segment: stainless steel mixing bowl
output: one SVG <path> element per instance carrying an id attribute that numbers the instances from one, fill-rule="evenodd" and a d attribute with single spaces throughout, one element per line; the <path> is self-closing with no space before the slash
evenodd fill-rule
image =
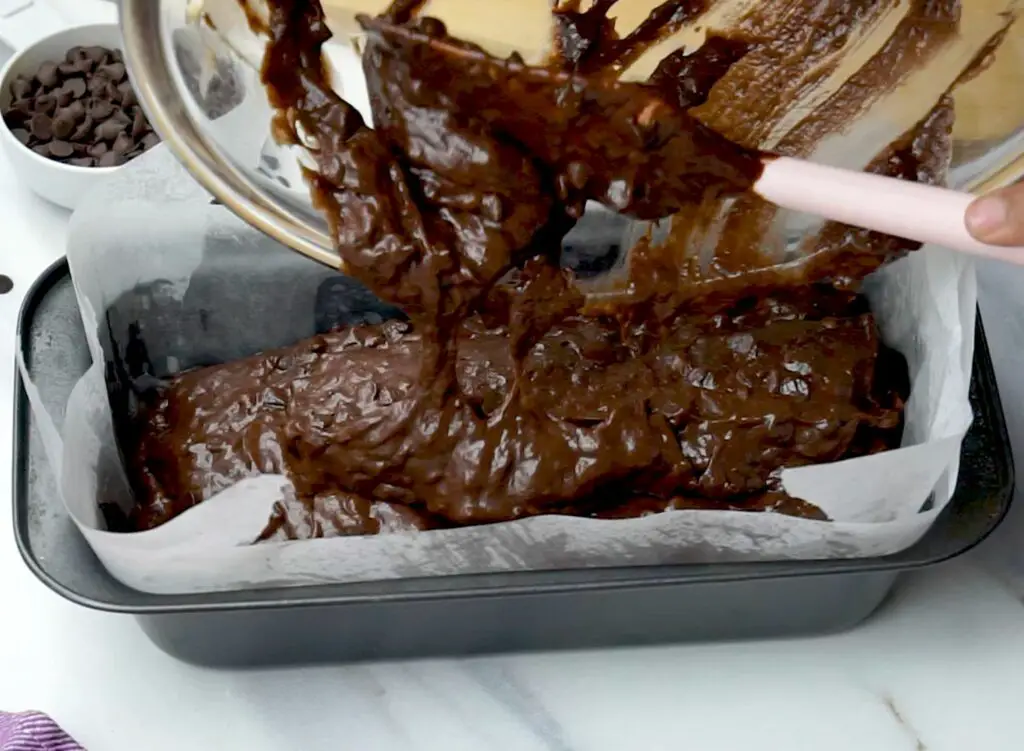
<path id="1" fill-rule="evenodd" d="M 341 266 L 332 248 L 326 222 L 313 210 L 299 166 L 302 156 L 298 149 L 278 147 L 270 136 L 271 109 L 257 74 L 264 44 L 250 31 L 236 0 L 121 0 L 121 19 L 127 60 L 141 101 L 157 131 L 193 176 L 224 204 L 249 223 L 293 249 L 329 266 Z M 953 165 L 953 178 L 959 187 L 981 191 L 1014 181 L 1024 174 L 1024 113 L 1019 123 L 986 140 L 957 144 L 960 163 Z M 366 114 L 365 87 L 361 89 L 361 70 L 354 52 L 343 41 L 331 49 L 332 62 L 343 94 Z M 347 3 L 365 9 L 371 0 L 325 0 L 326 6 L 344 12 Z M 990 106 L 985 96 L 965 97 L 964 107 L 983 108 Z M 1020 86 L 1024 88 L 1024 66 L 1003 66 L 1014 76 L 1019 68 Z M 201 15 L 217 7 L 214 24 L 202 22 Z M 984 112 L 972 112 L 973 120 L 985 124 Z M 1006 0 L 965 0 L 969 3 L 998 3 Z M 1020 37 L 1024 21 L 1010 31 Z M 1014 43 L 1015 55 L 1023 47 Z"/>
<path id="2" fill-rule="evenodd" d="M 245 221 L 288 246 L 326 265 L 339 266 L 338 257 L 332 249 L 326 223 L 313 209 L 294 157 L 276 146 L 270 136 L 271 109 L 250 56 L 247 52 L 193 19 L 189 0 L 122 0 L 121 17 L 126 57 L 140 101 L 157 131 L 187 169 L 211 193 Z"/>

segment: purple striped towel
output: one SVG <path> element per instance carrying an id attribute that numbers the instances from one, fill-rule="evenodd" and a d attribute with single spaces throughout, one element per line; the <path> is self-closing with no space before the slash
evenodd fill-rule
<path id="1" fill-rule="evenodd" d="M 39 712 L 8 713 L 0 712 L 0 751 L 84 751 L 84 749 L 69 736 L 49 717 Z"/>

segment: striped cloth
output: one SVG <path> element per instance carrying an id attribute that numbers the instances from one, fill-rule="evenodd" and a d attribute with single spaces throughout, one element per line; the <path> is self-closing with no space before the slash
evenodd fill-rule
<path id="1" fill-rule="evenodd" d="M 49 717 L 39 712 L 8 713 L 0 712 L 0 751 L 84 751 L 84 749 L 69 736 Z"/>

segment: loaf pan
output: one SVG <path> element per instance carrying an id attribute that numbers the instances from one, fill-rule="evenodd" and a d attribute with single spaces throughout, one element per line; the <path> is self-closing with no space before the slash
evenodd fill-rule
<path id="1" fill-rule="evenodd" d="M 998 527 L 1012 500 L 1012 456 L 980 318 L 971 395 L 977 418 L 965 441 L 956 496 L 926 536 L 908 551 L 876 559 L 641 567 L 427 578 L 181 596 L 156 596 L 129 589 L 112 578 L 102 567 L 63 510 L 19 376 L 15 387 L 14 522 L 18 546 L 29 568 L 53 591 L 82 606 L 134 616 L 154 643 L 177 659 L 206 666 L 241 666 L 310 663 L 649 644 L 684 641 L 762 638 L 817 634 L 847 629 L 863 621 L 883 602 L 903 572 L 937 564 L 965 553 Z M 61 261 L 49 269 L 28 294 L 19 319 L 19 337 L 33 382 L 61 428 L 62 408 L 72 387 L 90 361 L 67 265 Z"/>

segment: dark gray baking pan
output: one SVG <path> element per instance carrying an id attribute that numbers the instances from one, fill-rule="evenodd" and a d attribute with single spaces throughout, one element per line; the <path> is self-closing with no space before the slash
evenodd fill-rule
<path id="1" fill-rule="evenodd" d="M 133 615 L 158 647 L 185 661 L 210 666 L 283 664 L 645 644 L 693 640 L 760 638 L 813 634 L 847 629 L 864 620 L 881 604 L 904 571 L 937 564 L 966 552 L 996 528 L 1009 507 L 1013 481 L 1012 459 L 985 339 L 979 327 L 972 396 L 977 418 L 964 445 L 958 490 L 947 511 L 917 546 L 896 556 L 866 560 L 650 567 L 448 577 L 185 596 L 154 596 L 126 588 L 106 573 L 64 512 L 19 378 L 15 396 L 14 519 L 18 545 L 28 566 L 51 590 L 82 606 Z M 23 306 L 19 332 L 33 380 L 60 422 L 60 409 L 89 359 L 67 266 L 58 262 L 37 282 Z"/>

